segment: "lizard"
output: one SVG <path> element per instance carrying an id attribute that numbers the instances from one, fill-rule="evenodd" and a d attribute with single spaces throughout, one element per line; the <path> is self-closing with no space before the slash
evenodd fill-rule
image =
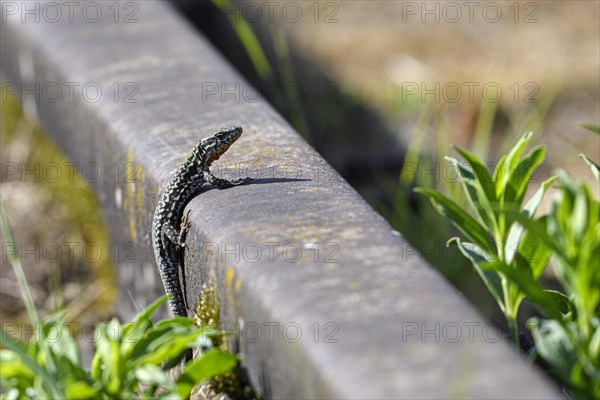
<path id="1" fill-rule="evenodd" d="M 187 306 L 185 285 L 184 256 L 186 235 L 191 225 L 189 218 L 190 211 L 184 216 L 184 210 L 187 205 L 198 193 L 201 187 L 207 182 L 218 189 L 223 189 L 251 182 L 252 178 L 243 178 L 231 181 L 215 177 L 209 170 L 210 164 L 219 159 L 242 134 L 242 127 L 234 126 L 220 129 L 211 135 L 199 141 L 172 178 L 164 190 L 155 210 L 152 223 L 152 239 L 154 254 L 164 288 L 166 293 L 171 295 L 169 302 L 171 311 L 174 316 L 187 316 Z M 180 283 L 180 272 L 183 282 L 183 289 Z"/>

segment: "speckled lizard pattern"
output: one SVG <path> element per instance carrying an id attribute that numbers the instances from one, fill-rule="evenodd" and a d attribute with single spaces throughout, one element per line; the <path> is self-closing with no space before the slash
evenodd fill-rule
<path id="1" fill-rule="evenodd" d="M 187 316 L 187 306 L 185 296 L 184 254 L 186 234 L 190 226 L 188 215 L 184 217 L 183 213 L 186 206 L 197 194 L 204 183 L 208 183 L 220 189 L 247 183 L 253 179 L 246 178 L 230 181 L 215 177 L 209 170 L 211 163 L 218 159 L 242 134 L 242 127 L 227 127 L 219 130 L 212 135 L 199 141 L 184 163 L 180 166 L 161 196 L 154 214 L 152 226 L 153 246 L 155 257 L 166 294 L 173 295 L 170 299 L 170 307 L 174 316 Z M 180 272 L 183 279 L 183 289 L 180 283 Z"/>

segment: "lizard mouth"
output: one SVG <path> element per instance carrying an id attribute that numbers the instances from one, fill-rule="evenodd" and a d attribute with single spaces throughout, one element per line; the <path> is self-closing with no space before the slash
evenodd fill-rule
<path id="1" fill-rule="evenodd" d="M 231 143 L 229 144 L 224 144 L 219 150 L 209 157 L 207 161 L 209 164 L 219 159 L 221 155 L 223 155 L 228 149 L 231 145 Z"/>

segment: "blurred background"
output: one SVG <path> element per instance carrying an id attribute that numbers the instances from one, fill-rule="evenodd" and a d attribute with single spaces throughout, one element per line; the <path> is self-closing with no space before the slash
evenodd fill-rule
<path id="1" fill-rule="evenodd" d="M 600 159 L 599 138 L 579 126 L 582 122 L 600 124 L 600 3 L 596 1 L 448 2 L 360 1 L 300 1 L 296 2 L 216 1 L 177 1 L 172 5 L 212 43 L 310 143 L 435 267 L 481 309 L 482 313 L 500 324 L 504 323 L 497 307 L 468 261 L 444 244 L 455 232 L 445 219 L 437 214 L 425 198 L 412 192 L 414 186 L 430 186 L 459 198 L 460 190 L 443 156 L 452 155 L 451 143 L 468 148 L 492 165 L 525 131 L 534 130 L 534 143 L 547 145 L 547 160 L 532 180 L 541 182 L 559 167 L 599 188 L 577 154 L 584 152 L 596 162 Z M 50 185 L 35 179 L 19 180 L 2 169 L 2 193 L 17 243 L 29 244 L 68 241 L 104 245 L 103 257 L 82 259 L 63 257 L 22 257 L 36 301 L 42 310 L 66 305 L 72 319 L 86 322 L 108 317 L 115 294 L 110 254 L 116 250 L 111 246 L 93 193 L 83 180 Z M 64 159 L 33 119 L 24 115 L 17 101 L 2 98 L 0 150 L 2 161 L 33 167 Z M 17 319 L 24 313 L 12 271 L 3 253 L 0 272 L 0 316 L 3 321 Z M 551 272 L 545 279 L 552 284 Z M 525 320 L 531 313 L 520 313 Z"/>

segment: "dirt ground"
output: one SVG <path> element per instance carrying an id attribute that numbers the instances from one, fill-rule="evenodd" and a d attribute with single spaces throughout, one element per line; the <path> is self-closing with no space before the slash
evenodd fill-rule
<path id="1" fill-rule="evenodd" d="M 541 130 L 535 134 L 535 143 L 548 145 L 546 170 L 548 174 L 556 167 L 566 168 L 573 176 L 593 179 L 587 168 L 576 155 L 583 151 L 595 160 L 600 160 L 600 139 L 577 125 L 584 121 L 600 123 L 600 1 L 505 1 L 487 2 L 437 1 L 417 2 L 393 1 L 321 1 L 317 10 L 313 2 L 300 2 L 301 17 L 297 22 L 291 6 L 287 11 L 275 9 L 274 16 L 294 47 L 329 72 L 335 82 L 375 108 L 384 118 L 394 123 L 406 109 L 412 110 L 427 102 L 448 105 L 453 111 L 451 141 L 469 147 L 475 117 L 482 100 L 498 101 L 500 113 L 509 118 L 546 99 L 555 98 Z M 409 141 L 411 132 L 403 130 L 401 134 Z"/>

